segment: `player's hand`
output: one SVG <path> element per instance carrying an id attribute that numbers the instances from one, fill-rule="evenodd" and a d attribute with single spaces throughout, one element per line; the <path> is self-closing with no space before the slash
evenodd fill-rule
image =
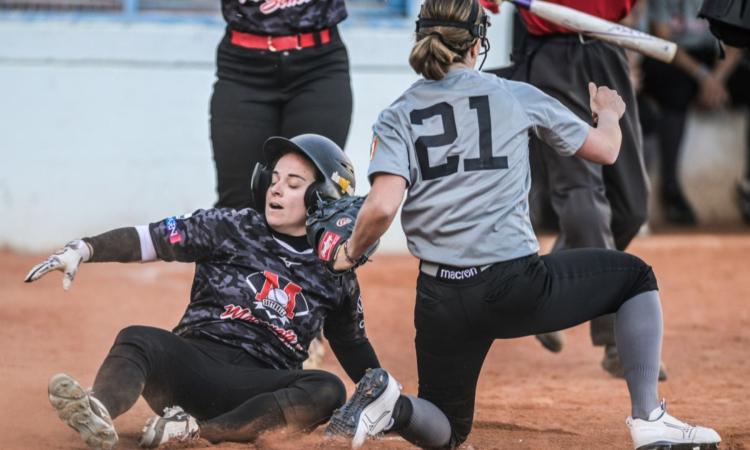
<path id="1" fill-rule="evenodd" d="M 700 105 L 708 109 L 714 109 L 722 107 L 728 102 L 729 96 L 725 87 L 719 79 L 712 74 L 708 74 L 700 81 L 700 90 L 698 98 Z"/>
<path id="2" fill-rule="evenodd" d="M 25 278 L 24 282 L 32 282 L 40 278 L 51 271 L 59 271 L 63 272 L 63 289 L 68 291 L 75 276 L 79 266 L 82 261 L 87 261 L 90 257 L 91 253 L 86 243 L 80 240 L 69 242 L 66 246 L 59 250 L 42 262 L 34 266 L 30 271 Z"/>
<path id="3" fill-rule="evenodd" d="M 608 113 L 615 113 L 619 121 L 624 114 L 626 106 L 624 102 L 617 92 L 605 86 L 601 86 L 597 87 L 592 81 L 588 85 L 590 97 L 590 106 L 595 124 L 597 122 L 600 115 Z"/>

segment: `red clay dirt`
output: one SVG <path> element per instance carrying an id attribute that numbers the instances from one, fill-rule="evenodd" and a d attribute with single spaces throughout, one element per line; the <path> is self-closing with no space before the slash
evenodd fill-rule
<path id="1" fill-rule="evenodd" d="M 23 255 L 0 251 L 0 381 L 0 449 L 75 449 L 86 448 L 74 432 L 61 423 L 48 403 L 46 389 L 48 377 L 64 370 L 88 386 L 118 331 L 130 323 L 172 328 L 180 318 L 188 298 L 193 269 L 190 264 L 156 263 L 143 265 L 95 264 L 83 266 L 70 292 L 62 291 L 60 274 L 54 273 L 31 285 L 21 283 L 27 271 L 47 255 Z M 750 234 L 726 235 L 691 234 L 640 237 L 630 249 L 654 266 L 660 284 L 665 315 L 664 359 L 669 369 L 670 380 L 660 385 L 661 395 L 669 400 L 670 413 L 686 421 L 715 427 L 724 439 L 721 449 L 750 449 L 750 242 Z M 474 430 L 464 447 L 478 449 L 632 449 L 624 419 L 630 412 L 625 382 L 608 376 L 599 366 L 603 350 L 590 346 L 587 325 L 568 330 L 566 347 L 561 354 L 549 354 L 532 337 L 496 342 L 487 359 L 479 382 Z M 417 261 L 409 255 L 376 255 L 374 262 L 360 269 L 368 332 L 382 363 L 401 381 L 407 394 L 417 392 L 412 316 Z M 256 445 L 196 443 L 189 448 L 247 449 L 348 448 L 344 443 L 325 441 L 320 428 L 310 436 L 299 437 L 280 432 L 265 435 Z M 141 426 L 152 413 L 141 398 L 133 409 L 116 420 L 121 449 L 135 449 Z M 372 449 L 411 448 L 406 442 L 395 436 L 367 443 Z M 350 394 L 353 387 L 329 351 L 322 366 L 344 378 Z"/>

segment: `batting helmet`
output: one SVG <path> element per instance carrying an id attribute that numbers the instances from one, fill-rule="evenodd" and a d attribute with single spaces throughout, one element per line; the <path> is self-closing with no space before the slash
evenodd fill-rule
<path id="1" fill-rule="evenodd" d="M 281 137 L 272 137 L 266 140 L 263 146 L 263 151 L 269 164 L 258 163 L 254 169 L 251 181 L 251 186 L 256 207 L 258 211 L 264 211 L 266 192 L 270 185 L 272 177 L 272 170 L 276 163 L 284 154 L 294 151 L 301 153 L 313 163 L 317 170 L 316 181 L 308 187 L 305 193 L 305 205 L 308 209 L 316 206 L 319 200 L 335 200 L 347 195 L 353 195 L 355 187 L 355 176 L 352 163 L 340 147 L 328 138 L 315 134 L 304 134 L 288 139 Z"/>
<path id="2" fill-rule="evenodd" d="M 705 0 L 700 11 L 699 16 L 708 20 L 710 27 L 712 33 L 726 44 L 735 47 L 750 47 L 750 0 Z"/>

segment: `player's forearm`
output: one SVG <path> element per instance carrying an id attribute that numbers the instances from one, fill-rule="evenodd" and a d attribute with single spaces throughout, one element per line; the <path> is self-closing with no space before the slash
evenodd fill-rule
<path id="1" fill-rule="evenodd" d="M 735 70 L 742 57 L 742 50 L 734 47 L 725 46 L 725 58 L 718 61 L 713 71 L 714 76 L 723 83 L 725 83 Z"/>
<path id="2" fill-rule="evenodd" d="M 332 350 L 336 356 L 342 367 L 350 378 L 356 383 L 365 373 L 367 369 L 381 367 L 374 350 L 368 339 L 361 340 L 363 341 L 349 342 L 341 342 L 334 340 L 329 341 Z"/>
<path id="3" fill-rule="evenodd" d="M 369 194 L 358 215 L 354 230 L 349 242 L 348 249 L 349 256 L 356 259 L 360 256 L 374 243 L 382 236 L 389 227 L 396 215 L 404 194 L 406 183 L 403 178 L 392 175 L 382 175 L 377 177 Z"/>
<path id="4" fill-rule="evenodd" d="M 599 164 L 608 165 L 612 164 L 616 161 L 619 154 L 622 138 L 622 133 L 619 124 L 619 118 L 617 114 L 606 110 L 599 113 L 598 118 L 598 123 L 596 128 L 591 128 L 582 148 L 577 152 L 577 156 Z"/>
<path id="5" fill-rule="evenodd" d="M 391 215 L 388 211 L 384 209 L 380 205 L 368 204 L 366 200 L 358 216 L 356 224 L 348 246 L 348 255 L 355 259 L 362 255 L 365 251 L 383 235 L 390 225 L 395 215 Z"/>
<path id="6" fill-rule="evenodd" d="M 155 259 L 155 253 L 149 236 L 146 243 L 142 242 L 144 233 L 144 229 L 139 231 L 136 227 L 126 227 L 112 230 L 93 237 L 87 237 L 82 239 L 87 245 L 90 252 L 90 256 L 86 261 L 91 262 L 132 262 Z M 144 227 L 146 235 L 148 232 L 147 227 Z M 153 253 L 152 257 L 149 258 L 149 253 Z M 147 258 L 143 258 L 145 252 Z"/>
<path id="7" fill-rule="evenodd" d="M 694 79 L 699 83 L 707 76 L 711 74 L 710 69 L 694 58 L 684 50 L 682 48 L 678 48 L 673 61 L 673 64 Z"/>

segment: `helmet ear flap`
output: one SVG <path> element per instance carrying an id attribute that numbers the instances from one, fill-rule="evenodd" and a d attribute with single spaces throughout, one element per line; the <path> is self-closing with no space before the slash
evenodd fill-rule
<path id="1" fill-rule="evenodd" d="M 253 171 L 251 179 L 251 189 L 253 200 L 253 205 L 254 209 L 262 214 L 265 209 L 265 201 L 266 193 L 271 183 L 272 177 L 272 172 L 265 164 L 257 163 Z"/>
<path id="2" fill-rule="evenodd" d="M 309 185 L 305 193 L 304 200 L 306 209 L 309 210 L 317 205 L 318 200 L 322 198 L 320 190 L 322 183 L 317 181 Z"/>

